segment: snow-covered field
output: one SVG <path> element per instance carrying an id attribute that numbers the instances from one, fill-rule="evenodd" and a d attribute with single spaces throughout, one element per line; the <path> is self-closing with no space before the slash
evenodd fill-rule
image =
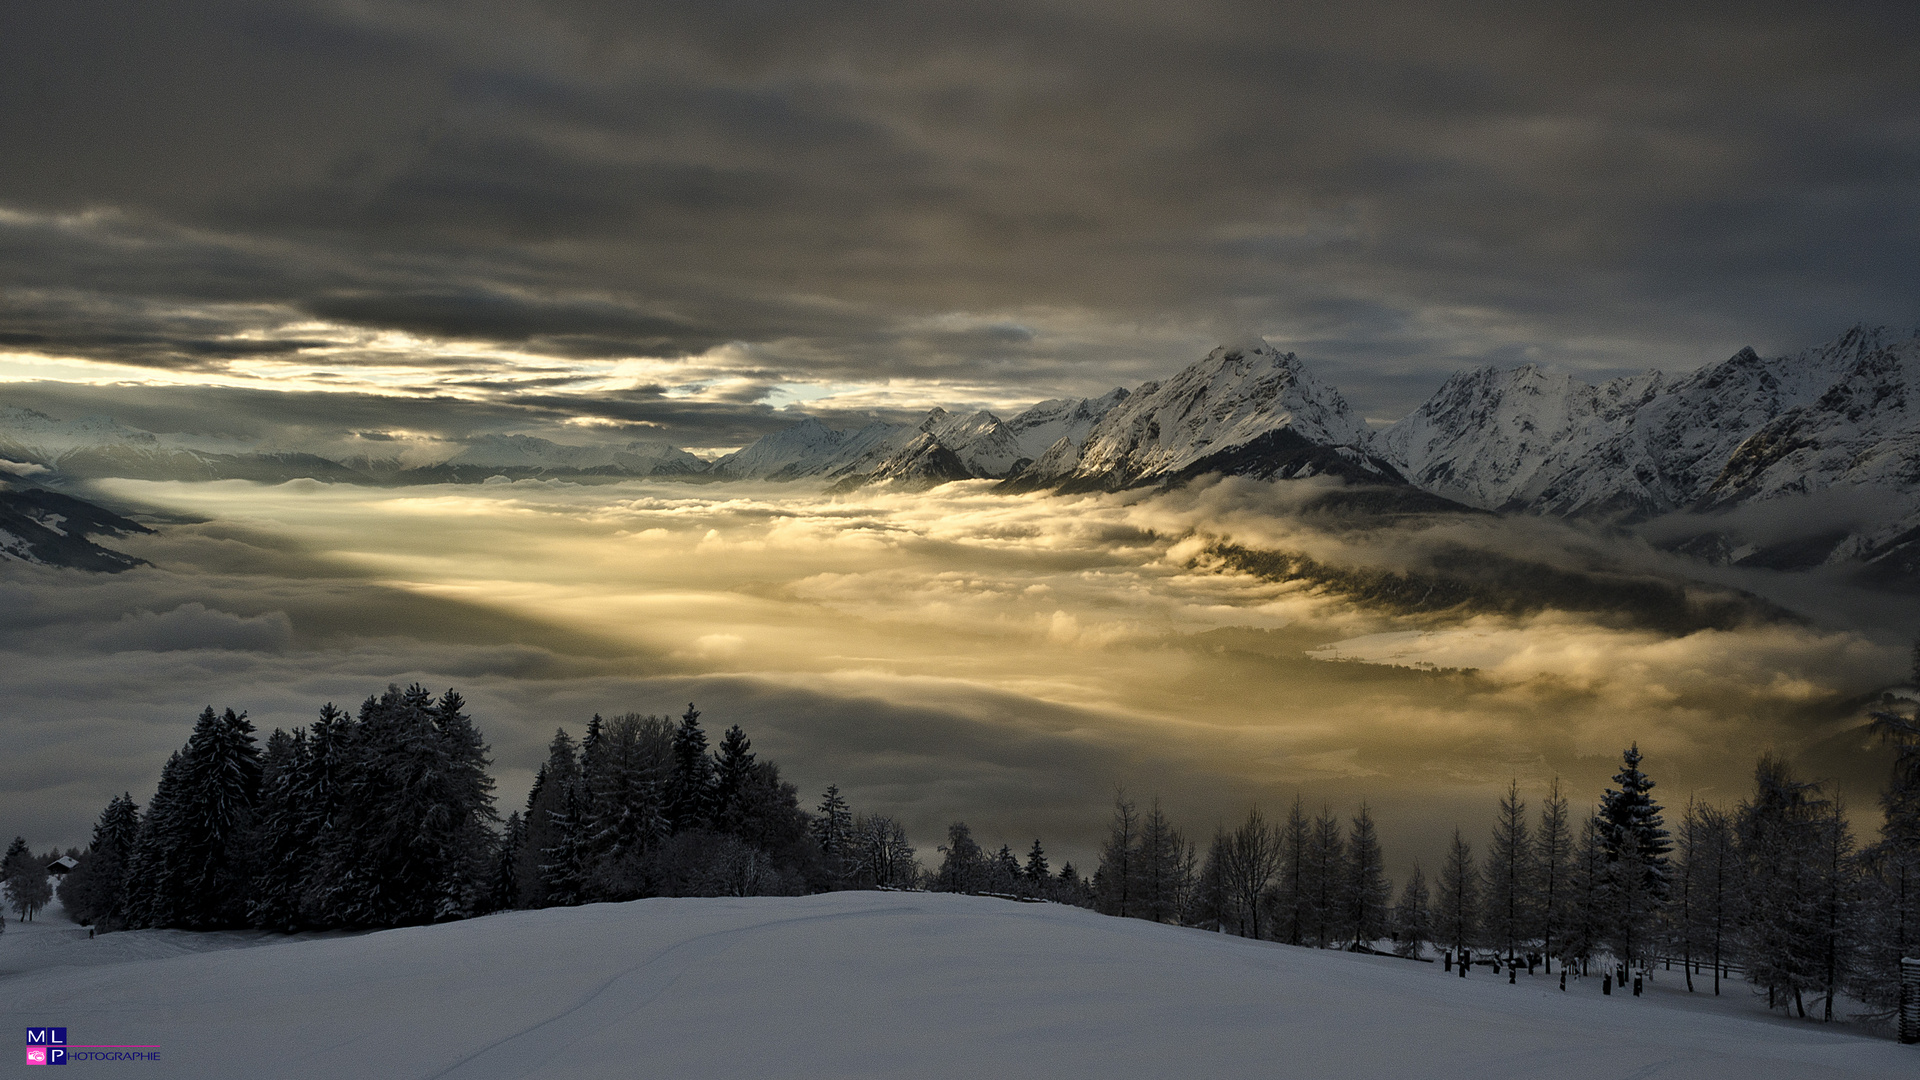
<path id="1" fill-rule="evenodd" d="M 1646 997 L 1601 996 L 1597 977 L 1558 991 L 1558 978 L 1522 976 L 1517 987 L 1478 969 L 1465 981 L 1424 963 L 1294 948 L 1106 917 L 1075 909 L 939 894 L 843 893 L 795 899 L 666 899 L 506 914 L 440 926 L 306 939 L 143 931 L 90 939 L 52 912 L 0 935 L 0 997 L 17 1033 L 27 1025 L 65 1025 L 70 1044 L 159 1044 L 160 1062 L 75 1062 L 75 1068 L 200 1077 L 504 1078 L 509 1077 L 1201 1077 L 1871 1078 L 1920 1076 L 1920 1048 L 1764 1014 L 1737 984 L 1720 1003 L 1685 997 L 1667 976 Z"/>

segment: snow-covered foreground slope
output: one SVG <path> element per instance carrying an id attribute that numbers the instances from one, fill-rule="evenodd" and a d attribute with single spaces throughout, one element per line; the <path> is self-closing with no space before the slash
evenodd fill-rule
<path id="1" fill-rule="evenodd" d="M 504 1078 L 509 1077 L 1100 1077 L 1519 1077 L 1832 1078 L 1911 1077 L 1920 1066 L 1920 1050 L 1816 1025 L 1716 1012 L 1669 992 L 1601 997 L 1595 979 L 1561 994 L 1556 979 L 1453 978 L 1429 964 L 1278 946 L 1043 905 L 946 895 L 849 893 L 793 899 L 666 899 L 499 915 L 464 923 L 157 958 L 155 933 L 112 934 L 94 941 L 71 929 L 57 947 L 31 946 L 32 931 L 0 936 L 0 997 L 22 1025 L 65 1025 L 70 1043 L 159 1044 L 162 1062 L 120 1066 L 149 1075 L 236 1077 Z"/>

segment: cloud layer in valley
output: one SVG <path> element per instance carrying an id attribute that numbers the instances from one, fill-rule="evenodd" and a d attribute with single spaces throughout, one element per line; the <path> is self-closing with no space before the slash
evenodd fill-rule
<path id="1" fill-rule="evenodd" d="M 808 797 L 837 782 L 860 807 L 897 813 L 929 850 L 947 822 L 964 817 L 986 838 L 1022 846 L 1037 833 L 1079 862 L 1091 854 L 1114 785 L 1163 796 L 1175 817 L 1200 834 L 1258 802 L 1273 810 L 1298 792 L 1348 807 L 1370 799 L 1402 861 L 1439 848 L 1443 826 L 1482 821 L 1509 775 L 1535 790 L 1559 774 L 1577 801 L 1597 797 L 1626 743 L 1638 740 L 1669 801 L 1737 798 L 1761 749 L 1780 748 L 1867 801 L 1885 761 L 1859 729 L 1863 698 L 1901 679 L 1910 627 L 1805 623 L 1753 601 L 1729 624 L 1675 632 L 1599 614 L 1558 610 L 1391 613 L 1317 581 L 1263 578 L 1220 558 L 1221 544 L 1306 555 L 1328 565 L 1417 573 L 1433 550 L 1519 551 L 1573 568 L 1605 564 L 1654 580 L 1662 557 L 1630 541 L 1533 520 L 1440 519 L 1377 532 L 1294 512 L 1321 487 L 1225 481 L 1163 494 L 1005 497 L 965 483 L 914 496 L 875 491 L 831 499 L 788 486 L 523 483 L 386 490 L 298 481 L 277 486 L 107 481 L 102 495 L 185 522 L 121 545 L 155 565 L 108 577 L 8 564 L 0 647 L 16 671 L 7 699 L 11 760 L 0 815 L 36 838 L 78 842 L 107 796 L 128 788 L 141 800 L 201 705 L 244 707 L 264 729 L 307 722 L 324 700 L 351 703 L 393 681 L 459 686 L 493 744 L 506 805 L 518 803 L 556 725 L 578 732 L 592 712 L 677 712 L 695 700 L 716 728 L 739 722 Z"/>

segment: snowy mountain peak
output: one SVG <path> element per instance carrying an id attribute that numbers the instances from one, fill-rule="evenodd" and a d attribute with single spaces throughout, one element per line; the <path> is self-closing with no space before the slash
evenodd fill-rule
<path id="1" fill-rule="evenodd" d="M 1719 510 L 1751 502 L 1849 489 L 1879 493 L 1863 499 L 1876 510 L 1852 523 L 1816 514 L 1793 544 L 1746 557 L 1774 567 L 1843 559 L 1886 560 L 1908 545 L 1920 546 L 1920 336 L 1856 325 L 1834 340 L 1787 356 L 1766 358 L 1750 347 L 1677 379 L 1653 371 L 1593 385 L 1526 366 L 1506 371 L 1486 368 L 1456 373 L 1419 409 L 1375 436 L 1377 450 L 1423 488 L 1480 507 L 1563 515 L 1644 518 L 1684 509 Z"/>
<path id="2" fill-rule="evenodd" d="M 1158 476 L 1171 475 L 1283 429 L 1315 445 L 1366 447 L 1370 433 L 1336 390 L 1314 377 L 1295 356 L 1258 339 L 1222 346 L 1163 383 L 1145 385 L 1110 410 L 1089 435 L 1070 476 L 1118 487 Z"/>

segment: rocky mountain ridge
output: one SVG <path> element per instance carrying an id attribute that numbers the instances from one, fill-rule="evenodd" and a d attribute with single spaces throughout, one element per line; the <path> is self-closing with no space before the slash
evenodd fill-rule
<path id="1" fill-rule="evenodd" d="M 1257 338 L 1221 347 L 1167 379 L 1093 398 L 1046 400 L 1005 420 L 992 412 L 931 410 L 917 423 L 874 422 L 844 432 L 808 418 L 710 463 L 659 442 L 573 447 L 526 435 L 483 435 L 432 466 L 361 457 L 348 460 L 153 435 L 99 417 L 67 422 L 19 408 L 0 410 L 0 460 L 16 473 L 64 480 L 111 476 L 163 479 L 325 480 L 381 484 L 476 482 L 496 477 L 657 478 L 699 481 L 810 481 L 837 492 L 877 483 L 915 490 L 964 479 L 997 479 L 1002 491 L 1093 491 L 1178 483 L 1210 472 L 1270 480 L 1332 475 L 1420 505 L 1597 520 L 1635 530 L 1659 545 L 1716 562 L 1782 568 L 1858 562 L 1900 580 L 1920 580 L 1920 336 L 1857 326 L 1825 344 L 1773 359 L 1744 348 L 1726 360 L 1677 377 L 1654 371 L 1593 384 L 1530 366 L 1459 371 L 1416 411 L 1380 432 L 1369 431 L 1340 394 L 1294 355 Z"/>
<path id="2" fill-rule="evenodd" d="M 1434 493 L 1483 509 L 1603 520 L 1640 529 L 1669 546 L 1719 562 L 1792 569 L 1830 562 L 1863 562 L 1900 575 L 1914 575 L 1920 556 L 1920 336 L 1857 326 L 1827 343 L 1782 357 L 1764 358 L 1748 347 L 1721 362 L 1675 378 L 1656 371 L 1593 385 L 1526 366 L 1506 371 L 1490 368 L 1457 373 L 1420 409 L 1376 435 L 1374 446 L 1412 482 Z"/>

